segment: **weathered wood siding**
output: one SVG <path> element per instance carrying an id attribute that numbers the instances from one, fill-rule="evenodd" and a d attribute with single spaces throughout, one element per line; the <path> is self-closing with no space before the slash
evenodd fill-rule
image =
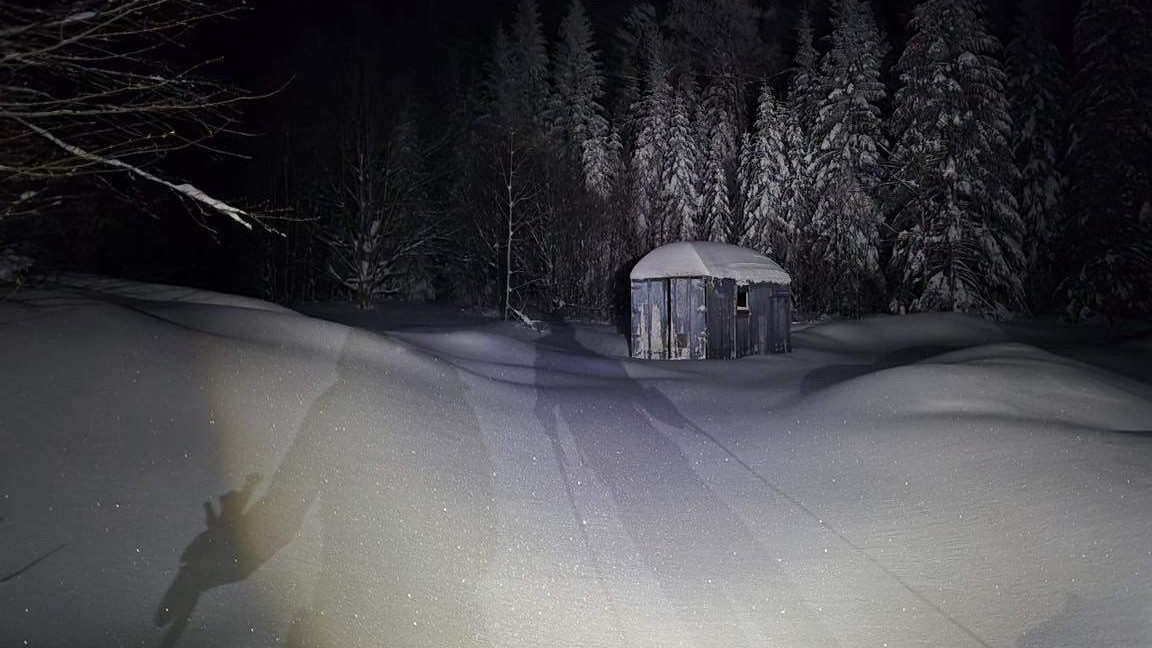
<path id="1" fill-rule="evenodd" d="M 711 279 L 708 293 L 707 306 L 707 359 L 729 359 L 735 357 L 735 332 L 736 284 L 734 279 Z"/>
<path id="2" fill-rule="evenodd" d="M 668 357 L 667 339 L 668 323 L 668 280 L 644 280 L 631 282 L 631 355 L 636 358 L 655 359 L 663 359 Z"/>
<path id="3" fill-rule="evenodd" d="M 789 286 L 775 285 L 769 285 L 771 292 L 767 311 L 770 323 L 770 330 L 767 341 L 766 353 L 785 353 L 791 350 L 790 332 L 791 322 L 791 292 Z"/>
<path id="4" fill-rule="evenodd" d="M 629 342 L 631 358 L 649 358 L 648 330 L 646 317 L 647 309 L 647 282 L 630 281 L 630 335 Z"/>
<path id="5" fill-rule="evenodd" d="M 774 293 L 774 284 L 754 284 L 749 286 L 749 336 L 750 340 L 749 354 L 760 354 L 769 352 L 770 348 L 768 340 L 774 323 L 771 316 L 772 301 Z"/>
<path id="6" fill-rule="evenodd" d="M 751 319 L 748 311 L 740 311 L 738 308 L 735 314 L 735 357 L 739 358 L 750 354 L 751 342 L 750 332 L 751 326 Z"/>
<path id="7" fill-rule="evenodd" d="M 670 316 L 669 358 L 674 359 L 706 359 L 706 301 L 705 282 L 704 278 L 669 278 Z"/>
<path id="8" fill-rule="evenodd" d="M 693 277 L 631 281 L 631 355 L 636 358 L 655 359 L 729 359 L 751 354 L 791 352 L 791 291 L 788 285 L 754 284 L 748 286 L 748 312 L 737 313 L 737 284 L 731 279 Z"/>

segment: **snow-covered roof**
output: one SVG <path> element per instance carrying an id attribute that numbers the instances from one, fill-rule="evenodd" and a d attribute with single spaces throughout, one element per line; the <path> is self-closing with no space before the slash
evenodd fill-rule
<path id="1" fill-rule="evenodd" d="M 723 243 L 697 241 L 672 243 L 652 250 L 638 262 L 631 272 L 630 279 L 637 280 L 671 277 L 697 277 L 702 276 L 734 279 L 739 282 L 790 284 L 790 276 L 776 263 L 767 257 L 751 249 Z"/>

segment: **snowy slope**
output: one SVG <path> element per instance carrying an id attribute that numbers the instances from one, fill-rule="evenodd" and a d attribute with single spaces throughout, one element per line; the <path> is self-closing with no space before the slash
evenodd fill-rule
<path id="1" fill-rule="evenodd" d="M 794 334 L 797 353 L 727 362 L 671 363 L 629 360 L 621 337 L 595 325 L 555 325 L 545 334 L 432 308 L 393 308 L 373 315 L 320 306 L 308 311 L 361 327 L 353 328 L 250 300 L 190 290 L 77 279 L 81 287 L 21 293 L 0 307 L 0 580 L 0 646 L 384 646 L 1138 646 L 1152 639 L 1152 387 L 1136 378 L 1152 357 L 1146 338 L 1085 346 L 1067 329 L 993 324 L 952 315 L 893 317 L 815 326 Z"/>

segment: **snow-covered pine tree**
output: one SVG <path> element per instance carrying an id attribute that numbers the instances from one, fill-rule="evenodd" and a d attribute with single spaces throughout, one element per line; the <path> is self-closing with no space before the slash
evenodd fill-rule
<path id="1" fill-rule="evenodd" d="M 870 9 L 864 0 L 838 0 L 835 4 L 830 48 L 822 60 L 816 86 L 815 114 L 810 135 L 812 145 L 808 174 L 811 179 L 814 205 L 810 232 L 815 256 L 821 259 L 825 275 L 810 288 L 819 290 L 809 295 L 821 309 L 844 314 L 858 315 L 872 308 L 883 284 L 879 263 L 879 240 L 880 210 L 873 194 L 879 180 L 879 159 L 883 138 L 880 104 L 887 95 L 880 73 L 886 49 Z"/>
<path id="2" fill-rule="evenodd" d="M 621 143 L 619 132 L 605 121 L 606 132 L 585 141 L 581 153 L 581 161 L 584 172 L 585 187 L 601 199 L 607 199 L 614 190 L 622 177 Z"/>
<path id="3" fill-rule="evenodd" d="M 701 201 L 699 191 L 700 185 L 701 155 L 692 117 L 692 107 L 696 101 L 690 84 L 681 84 L 672 101 L 671 118 L 669 122 L 667 146 L 667 160 L 662 181 L 668 211 L 661 243 L 696 239 L 701 226 Z"/>
<path id="4" fill-rule="evenodd" d="M 664 186 L 665 169 L 669 162 L 669 136 L 672 120 L 673 98 L 666 68 L 659 52 L 654 52 L 645 75 L 644 91 L 640 100 L 633 104 L 631 111 L 636 135 L 631 153 L 630 168 L 635 215 L 635 236 L 645 249 L 651 249 L 663 243 L 667 213 Z"/>
<path id="5" fill-rule="evenodd" d="M 1148 317 L 1152 310 L 1152 220 L 1147 205 L 1152 196 L 1152 57 L 1152 6 L 1145 0 L 1084 0 L 1074 31 L 1075 73 L 1073 81 L 1071 141 L 1068 158 L 1070 216 L 1060 262 L 1066 273 L 1062 288 L 1067 314 L 1074 318 L 1103 314 L 1112 317 Z"/>
<path id="6" fill-rule="evenodd" d="M 1007 92 L 1015 128 L 1012 145 L 1020 177 L 1017 193 L 1020 213 L 1024 228 L 1025 273 L 1028 300 L 1032 307 L 1043 310 L 1052 305 L 1055 290 L 1053 256 L 1058 233 L 1063 226 L 1065 182 L 1060 166 L 1066 146 L 1066 125 L 1064 108 L 1067 97 L 1063 59 L 1056 45 L 1043 34 L 1034 11 L 1021 11 L 1015 23 L 1014 34 L 1005 51 L 1005 68 L 1007 75 Z"/>
<path id="7" fill-rule="evenodd" d="M 1004 74 L 996 55 L 999 45 L 983 24 L 980 0 L 926 0 L 916 7 L 911 26 L 913 32 L 897 65 L 901 86 L 896 94 L 891 124 L 893 147 L 884 205 L 897 235 L 889 268 L 894 291 L 889 307 L 896 311 L 957 311 L 999 316 L 1022 307 L 1022 227 L 1013 191 L 1018 178 L 1009 143 L 1012 126 L 1004 91 Z"/>
<path id="8" fill-rule="evenodd" d="M 698 111 L 698 128 L 701 188 L 700 193 L 701 208 L 699 220 L 692 239 L 734 242 L 740 239 L 745 228 L 741 211 L 733 210 L 736 196 L 732 196 L 739 153 L 738 145 L 739 137 L 737 126 L 739 119 L 736 108 L 732 102 L 736 80 L 720 76 L 709 83 Z"/>
<path id="9" fill-rule="evenodd" d="M 556 138 L 562 143 L 569 158 L 581 167 L 586 187 L 601 198 L 607 198 L 615 178 L 617 164 L 612 157 L 619 154 L 618 147 L 614 147 L 604 109 L 600 102 L 604 94 L 604 81 L 593 39 L 590 23 L 581 0 L 571 0 L 567 14 L 560 23 L 560 32 L 553 65 L 553 94 L 549 112 Z"/>
<path id="10" fill-rule="evenodd" d="M 761 34 L 762 27 L 770 26 L 775 18 L 775 10 L 761 8 L 762 3 L 749 0 L 670 0 L 664 24 L 669 31 L 668 58 L 671 67 L 677 74 L 690 74 L 702 79 L 717 79 L 725 77 L 735 82 L 730 88 L 733 105 L 744 106 L 746 101 L 746 82 L 770 71 L 776 72 L 779 62 L 779 54 L 774 41 L 765 41 Z M 747 130 L 747 115 L 741 114 L 736 125 L 739 131 Z"/>
<path id="11" fill-rule="evenodd" d="M 629 121 L 618 117 L 632 112 L 633 107 L 642 100 L 646 87 L 646 76 L 652 60 L 662 49 L 662 39 L 655 7 L 650 2 L 641 2 L 631 7 L 614 33 L 610 60 L 614 62 L 609 68 L 615 90 L 612 94 L 612 113 L 617 123 Z M 626 141 L 632 140 L 631 130 L 621 134 Z"/>
<path id="12" fill-rule="evenodd" d="M 755 248 L 759 247 L 758 240 L 760 230 L 764 225 L 762 215 L 753 209 L 757 206 L 753 203 L 760 200 L 763 189 L 763 183 L 759 173 L 760 164 L 757 147 L 759 143 L 759 139 L 754 131 L 741 133 L 736 174 L 737 195 L 740 202 L 738 206 L 747 225 L 741 237 L 733 243 L 738 245 Z M 752 129 L 756 128 L 755 120 Z"/>
<path id="13" fill-rule="evenodd" d="M 549 62 L 544 34 L 536 0 L 519 0 L 515 17 L 505 37 L 503 53 L 497 52 L 494 56 L 493 70 L 504 73 L 504 78 L 494 79 L 492 83 L 501 88 L 505 95 L 507 115 L 502 115 L 505 127 L 536 137 L 548 135 L 547 117 L 551 91 L 549 80 Z M 502 47 L 498 35 L 496 49 Z"/>
<path id="14" fill-rule="evenodd" d="M 514 85 L 512 54 L 507 29 L 498 27 L 493 37 L 490 54 L 485 69 L 484 89 L 486 102 L 491 108 L 491 115 L 499 124 L 512 124 L 518 119 L 515 95 L 517 91 Z"/>
<path id="15" fill-rule="evenodd" d="M 796 49 L 794 57 L 792 74 L 789 85 L 788 101 L 793 113 L 806 133 L 810 131 L 815 121 L 818 94 L 816 85 L 818 73 L 818 56 L 814 42 L 814 32 L 809 5 L 806 1 L 801 10 L 796 30 Z"/>
<path id="16" fill-rule="evenodd" d="M 759 96 L 753 134 L 744 136 L 738 174 L 748 226 L 739 244 L 754 248 L 782 263 L 793 275 L 794 280 L 799 280 L 805 273 L 798 248 L 800 231 L 804 228 L 806 187 L 804 176 L 805 143 L 800 126 L 790 108 L 776 99 L 769 83 L 764 82 Z"/>

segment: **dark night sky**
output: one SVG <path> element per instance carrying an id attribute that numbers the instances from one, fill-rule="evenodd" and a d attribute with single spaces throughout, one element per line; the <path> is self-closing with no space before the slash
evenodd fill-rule
<path id="1" fill-rule="evenodd" d="M 307 91 L 304 75 L 315 74 L 316 65 L 308 66 L 324 39 L 337 43 L 350 39 L 358 30 L 382 52 L 379 69 L 392 83 L 409 85 L 427 98 L 451 83 L 453 63 L 465 74 L 482 68 L 496 26 L 512 21 L 517 0 L 248 0 L 248 10 L 237 18 L 211 27 L 202 32 L 195 48 L 205 57 L 223 57 L 212 71 L 244 89 L 260 94 L 288 85 L 284 92 L 246 106 L 242 130 L 257 135 L 274 135 L 285 127 L 276 117 L 294 98 Z M 584 0 L 604 61 L 616 24 L 632 3 L 618 0 Z M 873 4 L 898 53 L 916 0 L 873 0 Z M 1053 16 L 1052 35 L 1067 46 L 1071 24 L 1079 0 L 1022 0 L 1038 3 Z M 244 195 L 247 191 L 244 172 L 237 173 L 226 160 L 206 170 L 213 178 L 202 180 L 226 195 Z M 547 38 L 553 40 L 569 0 L 539 0 Z M 992 0 L 987 3 L 991 22 L 999 35 L 1005 39 L 1016 1 Z M 791 26 L 802 0 L 783 0 L 777 3 L 784 23 Z M 258 151 L 260 138 L 249 138 L 222 143 L 226 148 Z M 790 56 L 791 42 L 782 43 L 785 54 Z M 792 35 L 790 26 L 782 36 Z"/>
<path id="2" fill-rule="evenodd" d="M 496 26 L 510 22 L 518 0 L 249 0 L 250 10 L 236 20 L 219 25 L 204 34 L 204 56 L 223 55 L 219 70 L 228 80 L 256 93 L 268 92 L 294 80 L 287 91 L 248 108 L 246 130 L 262 135 L 275 127 L 274 113 L 302 86 L 298 75 L 306 74 L 320 42 L 349 40 L 358 30 L 381 51 L 380 72 L 395 83 L 407 83 L 426 96 L 450 83 L 453 62 L 465 73 L 482 68 Z M 604 59 L 618 21 L 632 3 L 618 0 L 584 0 Z M 898 53 L 916 0 L 874 0 L 873 4 Z M 1053 15 L 1052 36 L 1067 44 L 1071 23 L 1078 0 L 1036 0 Z M 554 40 L 560 19 L 567 9 L 568 0 L 539 0 L 547 38 Z M 1007 38 L 1011 15 L 1016 3 L 1005 0 L 988 1 L 989 17 L 1000 37 Z M 778 3 L 785 25 L 791 25 L 802 0 L 784 0 Z M 790 57 L 791 42 L 784 42 L 783 48 Z M 790 26 L 782 36 L 791 36 Z"/>
<path id="3" fill-rule="evenodd" d="M 386 53 L 381 63 L 382 74 L 411 76 L 427 85 L 434 85 L 444 73 L 450 59 L 455 54 L 464 68 L 478 66 L 486 55 L 495 26 L 512 20 L 517 0 L 250 0 L 251 11 L 240 19 L 214 30 L 208 38 L 214 51 L 222 51 L 232 75 L 256 91 L 278 86 L 294 74 L 296 65 L 320 36 L 346 38 L 353 29 L 364 29 Z M 607 49 L 617 19 L 631 6 L 619 0 L 585 0 L 601 50 Z M 916 0 L 885 0 L 872 2 L 894 44 L 900 45 Z M 1053 16 L 1053 37 L 1066 41 L 1077 0 L 1038 0 Z M 569 0 L 539 0 L 547 38 L 554 39 L 557 27 Z M 1016 2 L 993 0 L 987 3 L 989 18 L 1002 38 L 1007 36 L 1007 27 Z M 789 23 L 802 0 L 785 0 L 777 3 Z"/>
<path id="4" fill-rule="evenodd" d="M 214 25 L 201 32 L 194 49 L 203 57 L 223 57 L 211 72 L 253 93 L 266 93 L 288 84 L 286 88 L 272 97 L 251 103 L 245 108 L 241 130 L 259 136 L 221 141 L 222 148 L 248 153 L 255 159 L 245 162 L 219 156 L 195 157 L 182 172 L 211 193 L 249 205 L 258 204 L 268 176 L 267 140 L 285 136 L 284 110 L 295 99 L 313 100 L 303 75 L 316 74 L 317 65 L 309 65 L 324 38 L 337 43 L 350 39 L 357 30 L 381 49 L 380 72 L 393 82 L 410 84 L 427 98 L 450 82 L 453 60 L 464 74 L 482 68 L 496 26 L 511 22 L 518 0 L 248 0 L 248 10 L 233 20 Z M 632 3 L 615 0 L 584 0 L 604 60 L 618 20 Z M 905 26 L 917 0 L 886 0 L 872 3 L 898 52 L 905 37 Z M 1066 42 L 1078 0 L 1037 0 L 1054 15 L 1054 35 Z M 539 0 L 547 39 L 553 40 L 569 0 Z M 1005 38 L 1014 3 L 991 0 L 989 16 L 999 35 Z M 797 8 L 803 0 L 785 0 L 778 3 L 789 37 Z M 186 235 L 189 243 L 206 235 L 193 231 Z M 790 56 L 791 42 L 785 42 L 782 49 Z"/>

